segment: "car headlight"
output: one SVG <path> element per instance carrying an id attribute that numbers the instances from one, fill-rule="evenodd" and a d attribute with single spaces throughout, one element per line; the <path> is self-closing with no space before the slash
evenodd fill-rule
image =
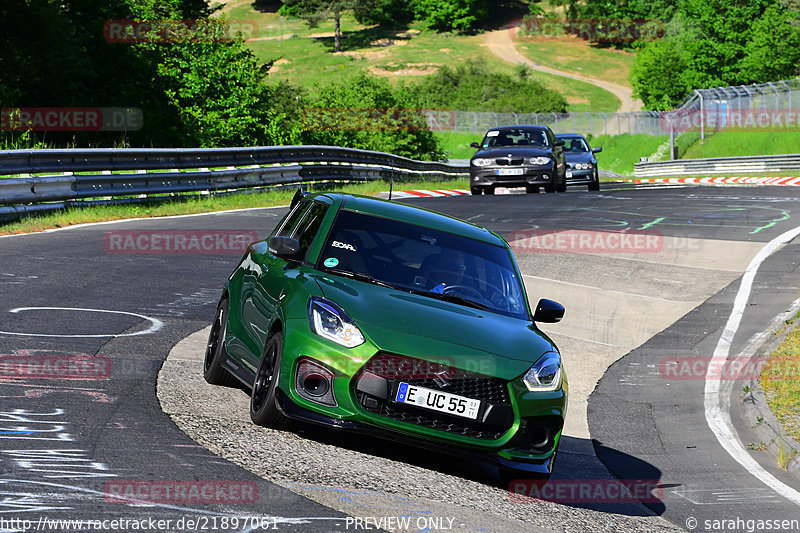
<path id="1" fill-rule="evenodd" d="M 561 359 L 559 354 L 555 352 L 546 352 L 526 373 L 522 379 L 528 389 L 533 392 L 543 392 L 556 390 L 561 386 L 562 376 L 562 372 Z"/>
<path id="2" fill-rule="evenodd" d="M 536 165 L 546 165 L 551 163 L 551 159 L 547 157 L 540 156 L 538 157 L 533 157 L 529 160 L 531 164 Z"/>
<path id="3" fill-rule="evenodd" d="M 582 170 L 591 169 L 592 167 L 591 163 L 579 163 L 575 165 L 575 169 L 580 170 Z"/>
<path id="4" fill-rule="evenodd" d="M 363 334 L 343 309 L 333 302 L 324 298 L 312 296 L 309 302 L 309 318 L 312 331 L 318 335 L 349 348 L 359 346 L 365 342 Z"/>
<path id="5" fill-rule="evenodd" d="M 488 166 L 492 164 L 492 160 L 491 159 L 483 158 L 476 158 L 472 160 L 472 165 L 481 167 Z"/>

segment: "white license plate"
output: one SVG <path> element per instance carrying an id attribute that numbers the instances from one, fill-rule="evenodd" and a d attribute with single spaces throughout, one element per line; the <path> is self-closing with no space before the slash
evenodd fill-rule
<path id="1" fill-rule="evenodd" d="M 401 382 L 398 389 L 395 399 L 398 403 L 410 404 L 418 407 L 446 413 L 471 419 L 477 419 L 479 409 L 481 404 L 480 400 L 465 397 Z"/>
<path id="2" fill-rule="evenodd" d="M 566 171 L 566 178 L 571 178 L 573 177 L 573 173 L 570 171 Z"/>
<path id="3" fill-rule="evenodd" d="M 505 168 L 503 169 L 497 169 L 497 175 L 503 176 L 516 175 L 524 175 L 524 169 L 520 168 Z"/>

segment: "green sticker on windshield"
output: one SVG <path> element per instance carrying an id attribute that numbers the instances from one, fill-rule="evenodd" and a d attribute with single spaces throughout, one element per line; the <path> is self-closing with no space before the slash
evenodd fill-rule
<path id="1" fill-rule="evenodd" d="M 332 258 L 327 258 L 324 262 L 324 266 L 331 268 L 337 266 L 339 262 L 340 261 L 336 258 L 330 257 Z"/>

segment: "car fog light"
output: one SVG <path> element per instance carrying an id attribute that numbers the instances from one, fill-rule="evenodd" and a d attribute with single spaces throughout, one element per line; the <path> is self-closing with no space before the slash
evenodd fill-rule
<path id="1" fill-rule="evenodd" d="M 302 358 L 297 368 L 295 379 L 295 391 L 302 397 L 308 400 L 325 405 L 333 406 L 337 405 L 333 390 L 333 382 L 334 376 L 333 372 L 320 363 L 308 358 Z"/>

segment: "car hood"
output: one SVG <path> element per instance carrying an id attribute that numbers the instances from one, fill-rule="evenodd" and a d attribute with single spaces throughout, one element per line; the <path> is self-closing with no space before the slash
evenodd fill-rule
<path id="1" fill-rule="evenodd" d="M 477 151 L 472 158 L 478 157 L 483 158 L 504 158 L 509 156 L 510 153 L 512 157 L 521 157 L 552 156 L 552 149 L 543 147 L 525 146 L 527 147 L 507 147 L 482 150 Z"/>
<path id="2" fill-rule="evenodd" d="M 530 322 L 409 293 L 331 275 L 318 277 L 317 281 L 325 297 L 337 303 L 350 315 L 365 335 L 383 351 L 419 358 L 452 360 L 456 366 L 509 380 L 514 379 L 526 371 L 543 353 L 558 350 L 550 339 Z M 497 358 L 503 359 L 499 365 Z"/>

